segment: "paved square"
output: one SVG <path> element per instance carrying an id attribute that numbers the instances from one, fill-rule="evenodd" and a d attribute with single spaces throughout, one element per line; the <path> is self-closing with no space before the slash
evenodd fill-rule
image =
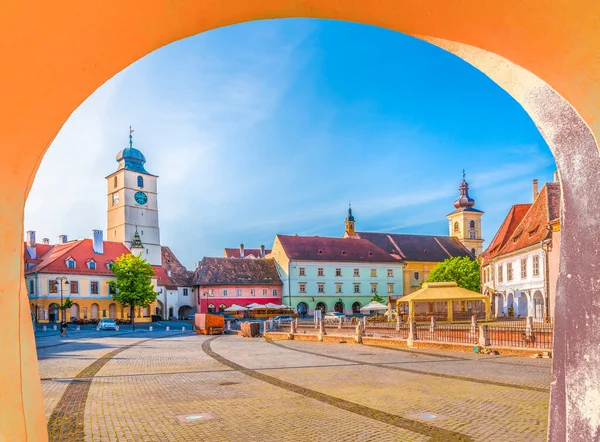
<path id="1" fill-rule="evenodd" d="M 545 441 L 551 376 L 549 360 L 427 351 L 380 348 L 363 345 L 264 340 L 227 336 L 201 336 L 190 333 L 137 331 L 133 333 L 89 334 L 68 342 L 50 338 L 38 343 L 40 369 L 51 441 L 419 441 Z"/>

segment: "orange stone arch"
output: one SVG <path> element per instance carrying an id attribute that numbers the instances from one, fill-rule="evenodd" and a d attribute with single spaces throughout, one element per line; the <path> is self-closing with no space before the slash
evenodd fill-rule
<path id="1" fill-rule="evenodd" d="M 69 0 L 54 2 L 43 0 L 5 0 L 0 7 L 0 146 L 3 155 L 0 164 L 0 271 L 0 347 L 3 351 L 0 366 L 0 440 L 43 441 L 47 438 L 40 383 L 22 267 L 23 213 L 24 203 L 44 153 L 72 111 L 108 79 L 138 59 L 171 42 L 215 28 L 253 20 L 297 17 L 335 19 L 373 25 L 413 35 L 449 50 L 484 72 L 519 101 L 536 123 L 554 153 L 562 183 L 563 201 L 561 259 L 553 368 L 557 381 L 551 392 L 550 440 L 595 441 L 600 433 L 600 303 L 592 298 L 600 289 L 598 266 L 600 262 L 600 195 L 598 191 L 600 160 L 596 139 L 600 133 L 600 2 L 591 0 L 530 0 L 526 2 L 447 0 Z"/>

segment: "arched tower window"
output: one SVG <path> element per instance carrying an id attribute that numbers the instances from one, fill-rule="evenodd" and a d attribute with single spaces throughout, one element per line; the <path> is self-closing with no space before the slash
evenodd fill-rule
<path id="1" fill-rule="evenodd" d="M 476 221 L 472 220 L 470 222 L 470 228 L 473 229 L 475 228 L 475 222 Z"/>
<path id="2" fill-rule="evenodd" d="M 459 224 L 460 223 L 456 222 L 455 221 L 454 226 L 453 228 L 454 232 L 458 232 L 459 230 Z"/>
<path id="3" fill-rule="evenodd" d="M 116 188 L 118 183 L 117 180 L 117 176 L 115 176 L 113 180 L 114 182 L 114 188 Z"/>
<path id="4" fill-rule="evenodd" d="M 142 176 L 138 176 L 137 179 L 137 184 L 139 188 L 143 188 L 144 187 L 143 182 L 143 178 Z"/>

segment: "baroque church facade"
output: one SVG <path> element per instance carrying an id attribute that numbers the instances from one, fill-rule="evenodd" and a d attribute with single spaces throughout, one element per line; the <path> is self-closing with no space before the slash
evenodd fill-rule
<path id="1" fill-rule="evenodd" d="M 427 280 L 434 267 L 448 258 L 457 257 L 469 257 L 475 260 L 481 252 L 482 244 L 485 240 L 481 238 L 481 218 L 484 212 L 474 208 L 476 201 L 469 196 L 469 187 L 463 170 L 463 178 L 459 188 L 459 197 L 454 203 L 455 210 L 446 216 L 449 222 L 449 236 L 371 232 L 357 231 L 355 218 L 350 207 L 346 218 L 344 238 L 357 239 L 366 239 L 404 263 L 403 276 L 403 292 L 400 296 L 405 295 L 418 290 L 423 282 Z M 390 297 L 390 301 L 395 301 L 399 296 Z"/>

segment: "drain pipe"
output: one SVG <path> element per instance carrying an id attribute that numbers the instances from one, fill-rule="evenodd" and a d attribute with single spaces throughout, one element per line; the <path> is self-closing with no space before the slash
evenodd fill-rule
<path id="1" fill-rule="evenodd" d="M 551 240 L 548 239 L 541 242 L 541 247 L 544 253 L 544 264 L 545 268 L 544 275 L 544 287 L 546 295 L 546 322 L 549 322 L 550 314 L 550 294 L 549 289 L 550 291 L 549 284 L 549 258 L 548 254 L 551 244 Z"/>

